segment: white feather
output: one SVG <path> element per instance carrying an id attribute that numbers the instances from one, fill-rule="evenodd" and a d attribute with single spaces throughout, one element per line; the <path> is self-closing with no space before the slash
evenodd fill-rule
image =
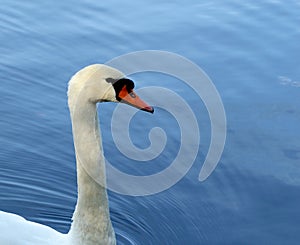
<path id="1" fill-rule="evenodd" d="M 0 245 L 99 245 L 111 245 L 116 244 L 115 236 L 110 219 L 108 202 L 105 184 L 105 169 L 101 138 L 96 107 L 96 103 L 103 100 L 116 102 L 115 92 L 112 85 L 105 80 L 107 78 L 119 79 L 124 75 L 120 72 L 107 66 L 96 64 L 87 67 L 75 74 L 69 82 L 68 97 L 69 108 L 71 115 L 73 135 L 76 155 L 77 169 L 78 197 L 77 204 L 73 216 L 73 220 L 70 230 L 67 234 L 62 234 L 47 226 L 28 221 L 18 215 L 2 212 L 0 212 Z"/>

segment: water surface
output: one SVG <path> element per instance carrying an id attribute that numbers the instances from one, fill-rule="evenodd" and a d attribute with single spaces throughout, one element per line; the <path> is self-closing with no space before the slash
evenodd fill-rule
<path id="1" fill-rule="evenodd" d="M 119 55 L 137 50 L 154 49 L 175 52 L 188 58 L 205 70 L 214 83 L 222 98 L 226 112 L 228 127 L 225 149 L 218 167 L 208 180 L 202 183 L 198 182 L 198 174 L 206 155 L 210 140 L 210 124 L 206 109 L 195 93 L 173 78 L 151 73 L 134 75 L 138 87 L 160 85 L 171 89 L 186 99 L 196 114 L 201 133 L 201 145 L 195 163 L 186 176 L 172 188 L 155 195 L 144 197 L 131 197 L 109 192 L 111 216 L 119 244 L 298 244 L 300 216 L 298 209 L 300 202 L 299 138 L 300 100 L 299 40 L 300 2 L 296 0 L 284 1 L 190 1 L 112 1 L 108 2 L 94 1 L 12 1 L 2 0 L 0 14 L 0 89 L 0 194 L 0 210 L 19 214 L 30 220 L 48 225 L 62 232 L 68 232 L 76 200 L 76 180 L 74 152 L 66 94 L 68 80 L 79 69 L 93 63 L 104 63 Z M 165 168 L 170 160 L 176 156 L 180 138 L 176 120 L 166 112 L 158 110 L 152 117 L 137 113 L 136 122 L 145 121 L 144 130 L 136 123 L 130 131 L 133 142 L 143 148 L 150 144 L 147 136 L 150 129 L 155 126 L 163 127 L 170 139 L 163 154 L 150 165 L 142 166 L 120 154 L 112 141 L 109 119 L 115 105 L 107 104 L 99 106 L 105 156 L 123 171 L 140 175 L 147 175 Z"/>

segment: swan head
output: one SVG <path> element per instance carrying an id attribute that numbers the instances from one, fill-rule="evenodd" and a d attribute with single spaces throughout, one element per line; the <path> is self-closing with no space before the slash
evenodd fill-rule
<path id="1" fill-rule="evenodd" d="M 124 74 L 117 70 L 111 67 L 105 65 L 99 64 L 94 64 L 96 65 L 91 65 L 84 68 L 75 74 L 71 79 L 69 83 L 68 94 L 68 100 L 69 106 L 71 110 L 80 100 L 80 104 L 87 103 L 91 103 L 95 104 L 99 102 L 118 102 L 125 103 L 147 112 L 153 113 L 154 109 L 142 100 L 139 97 L 134 91 L 134 82 L 124 76 Z"/>

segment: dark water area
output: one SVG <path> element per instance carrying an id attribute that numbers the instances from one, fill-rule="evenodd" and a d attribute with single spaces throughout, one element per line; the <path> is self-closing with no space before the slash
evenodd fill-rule
<path id="1" fill-rule="evenodd" d="M 109 190 L 111 217 L 119 244 L 300 244 L 300 214 L 298 208 L 300 204 L 300 108 L 300 28 L 300 0 L 282 1 L 185 1 L 107 1 L 12 1 L 2 0 L 0 12 L 0 181 L 0 210 L 21 215 L 29 220 L 45 224 L 65 233 L 69 230 L 76 199 L 76 182 L 75 161 L 70 119 L 67 104 L 67 84 L 71 76 L 82 67 L 95 63 L 104 63 L 122 54 L 142 50 L 162 50 L 176 53 L 190 59 L 205 71 L 214 83 L 223 101 L 227 120 L 227 138 L 224 151 L 219 164 L 211 176 L 204 182 L 198 182 L 198 175 L 207 153 L 210 141 L 210 121 L 204 105 L 194 92 L 174 78 L 160 74 L 146 73 L 132 75 L 139 89 L 144 86 L 164 86 L 179 94 L 193 108 L 201 134 L 200 148 L 194 164 L 188 172 L 176 185 L 155 195 L 136 197 L 121 195 Z M 178 124 L 171 114 L 163 110 L 157 110 L 153 116 L 137 113 L 131 125 L 130 135 L 135 146 L 144 148 L 149 145 L 148 132 L 154 127 L 161 127 L 168 137 L 168 142 L 161 156 L 152 160 L 149 164 L 141 164 L 122 155 L 114 144 L 111 134 L 110 121 L 115 105 L 107 103 L 99 106 L 99 110 L 105 155 L 108 160 L 115 163 L 120 170 L 138 175 L 147 175 L 163 170 L 177 154 L 180 143 L 180 133 Z"/>

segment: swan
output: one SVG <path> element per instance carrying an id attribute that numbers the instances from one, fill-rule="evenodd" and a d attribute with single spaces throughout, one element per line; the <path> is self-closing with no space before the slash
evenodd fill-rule
<path id="1" fill-rule="evenodd" d="M 133 81 L 127 78 L 119 71 L 106 65 L 100 64 L 95 64 L 86 67 L 77 72 L 69 81 L 68 92 L 68 104 L 71 116 L 73 139 L 75 148 L 77 175 L 78 197 L 69 232 L 64 234 L 44 225 L 28 221 L 22 217 L 15 214 L 0 211 L 0 245 L 96 245 L 100 244 L 107 245 L 116 244 L 116 239 L 110 218 L 108 200 L 105 185 L 105 166 L 102 148 L 101 136 L 99 127 L 96 103 L 106 101 L 125 103 L 147 112 L 153 113 L 154 109 L 139 98 L 133 89 L 134 85 Z M 97 179 L 101 181 L 101 185 Z"/>

